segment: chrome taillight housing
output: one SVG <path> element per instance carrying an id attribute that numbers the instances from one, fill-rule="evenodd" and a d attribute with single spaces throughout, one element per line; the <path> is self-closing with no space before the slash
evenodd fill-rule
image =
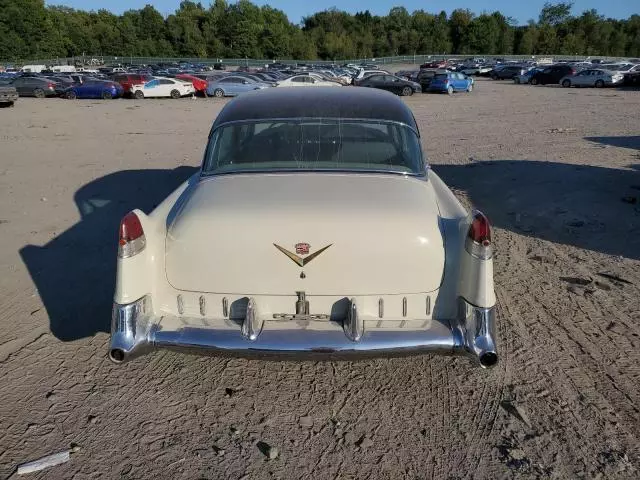
<path id="1" fill-rule="evenodd" d="M 482 212 L 475 210 L 472 213 L 472 220 L 467 235 L 465 243 L 465 247 L 468 253 L 474 257 L 483 260 L 487 260 L 493 257 L 493 252 L 491 234 L 491 227 L 488 219 Z"/>
<path id="2" fill-rule="evenodd" d="M 143 251 L 146 246 L 146 240 L 143 228 L 139 218 L 134 212 L 130 212 L 121 220 L 119 231 L 119 241 L 118 256 L 121 258 L 129 258 Z"/>

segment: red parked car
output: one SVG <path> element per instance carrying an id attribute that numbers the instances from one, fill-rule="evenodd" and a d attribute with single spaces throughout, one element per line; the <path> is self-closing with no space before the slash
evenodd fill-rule
<path id="1" fill-rule="evenodd" d="M 445 60 L 438 60 L 440 61 L 435 61 L 426 63 L 420 66 L 421 69 L 445 69 L 449 66 L 447 61 Z"/>
<path id="2" fill-rule="evenodd" d="M 207 81 L 189 74 L 179 74 L 175 77 L 182 80 L 187 81 L 192 83 L 196 91 L 196 93 L 200 93 L 204 94 L 206 92 L 208 85 Z"/>
<path id="3" fill-rule="evenodd" d="M 113 76 L 113 81 L 120 84 L 124 88 L 125 95 L 130 94 L 130 90 L 133 85 L 143 84 L 151 80 L 153 77 L 149 75 L 128 73 L 119 73 Z"/>

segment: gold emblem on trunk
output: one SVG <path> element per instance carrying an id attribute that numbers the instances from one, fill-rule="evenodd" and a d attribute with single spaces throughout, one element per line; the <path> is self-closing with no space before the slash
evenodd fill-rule
<path id="1" fill-rule="evenodd" d="M 316 252 L 312 253 L 305 258 L 298 255 L 289 251 L 282 247 L 276 244 L 273 244 L 276 248 L 284 254 L 300 267 L 303 267 L 309 263 L 315 258 L 329 248 L 332 244 L 327 245 Z"/>

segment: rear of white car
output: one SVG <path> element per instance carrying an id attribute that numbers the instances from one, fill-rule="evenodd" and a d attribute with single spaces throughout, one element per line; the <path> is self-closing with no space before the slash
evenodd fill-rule
<path id="1" fill-rule="evenodd" d="M 149 216 L 135 210 L 122 222 L 110 357 L 120 362 L 159 346 L 219 352 L 376 354 L 417 352 L 448 353 L 467 351 L 483 366 L 493 366 L 497 358 L 493 329 L 495 297 L 493 292 L 491 238 L 487 220 L 480 214 L 468 215 L 432 171 L 427 181 L 381 176 L 373 179 L 326 174 L 308 176 L 299 174 L 222 176 L 208 179 L 194 178 Z M 303 267 L 289 256 L 308 245 L 311 253 L 322 252 Z M 314 208 L 311 215 L 306 206 L 321 198 L 323 209 Z M 375 196 L 384 208 L 373 208 L 369 199 Z M 378 215 L 390 214 L 381 226 Z M 433 210 L 417 210 L 424 205 L 433 205 Z M 172 214 L 176 201 L 185 202 Z M 326 191 L 332 191 L 331 201 L 326 201 Z M 354 189 L 366 195 L 353 197 Z M 300 226 L 308 218 L 303 234 Z"/>
<path id="2" fill-rule="evenodd" d="M 162 347 L 202 353 L 269 354 L 303 356 L 427 353 L 464 354 L 486 368 L 497 363 L 491 230 L 487 218 L 479 212 L 468 213 L 438 176 L 424 167 L 417 130 L 411 111 L 391 94 L 370 89 L 303 89 L 290 92 L 273 89 L 247 94 L 227 105 L 214 125 L 201 171 L 176 190 L 148 216 L 137 209 L 125 217 L 120 228 L 117 277 L 109 358 L 118 363 Z M 311 109 L 316 117 L 301 120 L 299 108 Z M 345 120 L 345 112 L 351 112 L 371 119 Z"/>

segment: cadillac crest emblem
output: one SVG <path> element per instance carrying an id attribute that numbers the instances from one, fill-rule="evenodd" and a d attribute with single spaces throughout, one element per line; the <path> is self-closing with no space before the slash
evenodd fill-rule
<path id="1" fill-rule="evenodd" d="M 307 243 L 297 243 L 295 246 L 295 250 L 296 254 L 301 255 L 308 255 L 310 250 L 310 245 Z"/>

